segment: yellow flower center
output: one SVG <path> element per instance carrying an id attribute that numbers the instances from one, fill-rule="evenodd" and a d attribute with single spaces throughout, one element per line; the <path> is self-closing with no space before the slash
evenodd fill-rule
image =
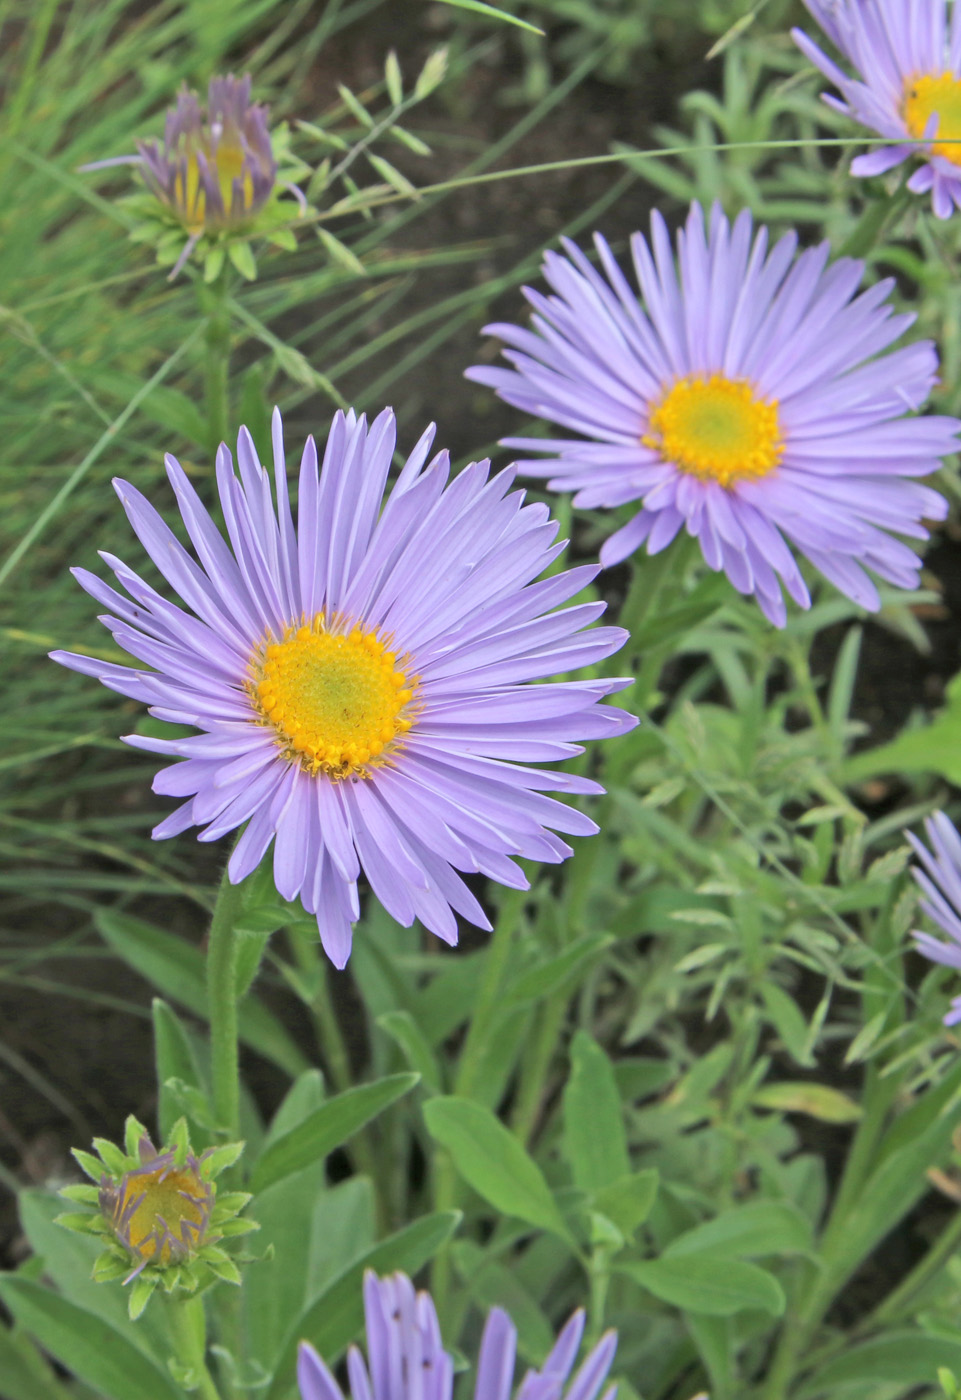
<path id="1" fill-rule="evenodd" d="M 942 138 L 933 142 L 931 152 L 961 166 L 961 80 L 951 72 L 945 72 L 937 76 L 923 75 L 907 79 L 903 104 L 903 116 L 910 135 L 916 138 L 923 138 L 931 113 L 938 113 L 937 137 Z"/>
<path id="2" fill-rule="evenodd" d="M 746 381 L 715 375 L 679 378 L 650 413 L 648 431 L 641 440 L 682 471 L 704 479 L 714 479 L 726 488 L 740 479 L 764 477 L 776 467 L 783 453 L 777 402 L 761 399 Z"/>
<path id="3" fill-rule="evenodd" d="M 126 1174 L 121 1181 L 113 1213 L 119 1239 L 139 1258 L 166 1266 L 173 1256 L 182 1258 L 201 1246 L 209 1217 L 211 1190 L 191 1168 L 171 1168 L 168 1164 L 153 1171 L 136 1171 Z M 139 1197 L 143 1197 L 131 1212 L 129 1207 Z"/>
<path id="4" fill-rule="evenodd" d="M 355 626 L 348 632 L 334 631 L 322 612 L 308 625 L 289 628 L 280 642 L 268 641 L 253 663 L 254 678 L 249 687 L 254 704 L 277 734 L 288 760 L 298 762 L 311 776 L 322 772 L 334 781 L 357 775 L 366 776 L 366 765 L 381 757 L 392 743 L 411 727 L 409 708 L 416 686 L 416 677 L 409 676 L 374 630 Z"/>
<path id="5" fill-rule="evenodd" d="M 174 184 L 174 203 L 189 232 L 197 233 L 203 230 L 207 221 L 206 192 L 202 182 L 195 150 L 187 153 L 186 172 L 177 171 Z M 209 167 L 216 173 L 225 214 L 216 216 L 216 223 L 232 223 L 231 215 L 234 179 L 242 174 L 244 168 L 245 152 L 238 143 L 220 140 L 215 155 L 205 141 L 200 147 Z M 248 170 L 243 179 L 243 213 L 249 208 L 253 201 L 253 180 Z"/>

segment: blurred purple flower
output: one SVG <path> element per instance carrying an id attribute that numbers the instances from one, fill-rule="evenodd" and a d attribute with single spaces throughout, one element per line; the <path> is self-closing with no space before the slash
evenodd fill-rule
<path id="1" fill-rule="evenodd" d="M 291 514 L 280 413 L 272 420 L 276 501 L 247 429 L 237 438 L 238 476 L 226 445 L 217 452 L 217 477 L 229 548 L 179 464 L 169 456 L 166 467 L 198 564 L 135 486 L 114 483 L 140 542 L 191 611 L 172 605 L 116 557 L 104 555 L 132 602 L 83 569 L 74 570 L 80 584 L 111 612 L 102 619 L 119 646 L 153 669 L 138 670 L 62 651 L 52 658 L 148 705 L 155 718 L 203 731 L 184 740 L 128 735 L 133 746 L 182 760 L 157 774 L 154 791 L 189 799 L 153 831 L 157 839 L 203 824 L 200 840 L 211 841 L 246 823 L 227 867 L 234 884 L 253 871 L 274 841 L 273 866 L 277 891 L 316 914 L 324 949 L 339 968 L 348 960 L 362 869 L 381 904 L 404 926 L 416 919 L 451 945 L 458 939 L 455 912 L 489 930 L 482 908 L 455 871 L 479 872 L 517 889 L 529 883 L 512 856 L 558 863 L 572 851 L 552 830 L 588 836 L 598 829 L 590 817 L 542 794 L 602 792 L 592 779 L 526 765 L 562 760 L 583 751 L 577 741 L 620 734 L 634 727 L 636 718 L 599 702 L 630 682 L 605 678 L 539 684 L 545 677 L 602 661 L 622 645 L 627 634 L 616 626 L 583 630 L 605 610 L 599 601 L 559 609 L 597 574 L 584 566 L 534 582 L 562 550 L 546 505 L 525 504 L 509 470 L 490 479 L 488 462 L 474 463 L 449 482 L 449 455 L 440 452 L 425 468 L 435 429 L 424 433 L 383 503 L 396 437 L 394 414 L 386 409 L 369 428 L 352 413 L 334 416 L 321 475 L 311 438 L 301 460 L 297 528 Z"/>
<path id="2" fill-rule="evenodd" d="M 411 1280 L 401 1273 L 381 1279 L 368 1270 L 363 1281 L 369 1371 L 357 1346 L 349 1348 L 347 1364 L 352 1400 L 452 1400 L 454 1363 L 443 1347 L 434 1303 L 426 1292 L 415 1293 Z M 580 1309 L 569 1319 L 540 1371 L 528 1370 L 517 1392 L 519 1400 L 595 1400 L 611 1367 L 618 1339 L 612 1330 L 604 1334 L 568 1384 L 584 1330 L 584 1313 Z M 474 1400 L 510 1400 L 513 1383 L 517 1330 L 506 1312 L 496 1307 L 490 1313 L 484 1330 L 477 1367 Z M 304 1341 L 300 1348 L 297 1373 L 302 1400 L 345 1400 L 337 1382 L 314 1348 Z M 617 1386 L 606 1388 L 601 1400 L 615 1400 Z"/>
<path id="3" fill-rule="evenodd" d="M 895 144 L 875 147 L 852 161 L 854 176 L 878 176 L 914 156 L 926 162 L 909 178 L 908 187 L 915 193 L 932 193 L 932 209 L 938 218 L 948 218 L 955 206 L 961 207 L 961 144 L 949 144 L 961 139 L 961 5 L 954 3 L 949 24 L 946 0 L 805 0 L 805 5 L 830 40 L 860 76 L 850 78 L 801 29 L 791 31 L 802 53 L 840 90 L 844 100 L 825 94 L 826 103 Z M 925 145 L 904 144 L 924 138 Z"/>
<path id="4" fill-rule="evenodd" d="M 930 850 L 911 832 L 904 833 L 921 863 L 922 869 L 914 868 L 911 873 L 923 894 L 920 909 L 947 934 L 948 942 L 919 931 L 913 933 L 919 952 L 932 961 L 951 967 L 961 972 L 961 837 L 950 819 L 942 812 L 937 812 L 925 821 L 925 833 L 932 849 Z M 944 1018 L 945 1025 L 961 1023 L 961 993 L 952 1000 L 951 1009 Z"/>
<path id="5" fill-rule="evenodd" d="M 725 572 L 739 592 L 755 595 L 766 616 L 780 627 L 787 618 L 779 580 L 802 608 L 811 600 L 787 540 L 848 597 L 874 611 L 881 603 L 865 567 L 899 588 L 916 588 L 921 561 L 888 530 L 926 540 L 922 517 L 944 519 L 948 505 L 939 494 L 908 479 L 937 470 L 940 456 L 955 450 L 959 421 L 946 417 L 905 417 L 921 406 L 935 381 L 938 357 L 931 341 L 919 342 L 882 354 L 915 320 L 885 303 L 893 278 L 856 295 L 864 264 L 842 257 L 829 267 L 827 242 L 796 255 L 797 234 L 787 234 L 768 252 L 766 228 L 753 233 L 751 215 L 743 210 L 732 226 L 716 205 L 707 230 L 701 206 L 694 204 L 677 240 L 677 267 L 664 220 L 654 212 L 651 246 L 637 233 L 631 245 L 643 308 L 601 235 L 594 235 L 602 272 L 571 242 L 545 256 L 544 273 L 556 296 L 524 289 L 534 311 L 530 329 L 499 323 L 484 328 L 511 347 L 503 353 L 515 368 L 473 367 L 467 377 L 494 388 L 505 401 L 583 435 L 582 439 L 507 438 L 503 445 L 551 454 L 550 461 L 520 460 L 521 472 L 548 479 L 549 490 L 573 490 L 579 508 L 615 507 L 640 500 L 641 511 L 604 543 L 600 562 L 610 567 L 646 543 L 649 554 L 664 550 L 682 527 L 699 541 L 708 566 Z"/>

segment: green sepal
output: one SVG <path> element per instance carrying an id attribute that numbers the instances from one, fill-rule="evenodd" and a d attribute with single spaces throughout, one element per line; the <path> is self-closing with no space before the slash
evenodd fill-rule
<path id="1" fill-rule="evenodd" d="M 93 1155 L 77 1148 L 72 1148 L 71 1153 L 83 1172 L 95 1182 L 99 1183 L 104 1173 L 104 1163 Z"/>
<path id="2" fill-rule="evenodd" d="M 68 1200 L 81 1203 L 99 1205 L 100 1190 L 98 1186 L 82 1183 L 68 1185 L 60 1188 L 58 1194 Z"/>
<path id="3" fill-rule="evenodd" d="M 118 1146 L 104 1138 L 94 1138 L 93 1145 L 111 1175 L 119 1178 L 129 1169 L 127 1157 Z"/>
<path id="4" fill-rule="evenodd" d="M 94 1282 L 110 1282 L 124 1277 L 130 1273 L 132 1265 L 129 1258 L 121 1255 L 114 1249 L 106 1249 L 98 1256 L 94 1263 L 91 1276 Z"/>
<path id="5" fill-rule="evenodd" d="M 228 245 L 228 256 L 231 263 L 246 281 L 256 281 L 257 273 L 256 259 L 248 241 L 239 241 Z"/>
<path id="6" fill-rule="evenodd" d="M 256 1231 L 261 1228 L 259 1222 L 247 1219 L 233 1218 L 221 1222 L 218 1227 L 221 1237 L 228 1238 Z"/>
<path id="7" fill-rule="evenodd" d="M 268 241 L 278 247 L 285 251 L 295 251 L 297 247 L 297 243 L 296 236 L 290 228 L 280 228 L 269 235 Z"/>
<path id="8" fill-rule="evenodd" d="M 242 1141 L 225 1144 L 205 1151 L 200 1160 L 201 1174 L 205 1180 L 214 1179 L 223 1171 L 236 1163 L 244 1149 L 245 1143 Z"/>
<path id="9" fill-rule="evenodd" d="M 111 1232 L 110 1226 L 101 1216 L 87 1213 L 62 1213 L 54 1218 L 54 1223 L 78 1233 L 109 1236 Z"/>
<path id="10" fill-rule="evenodd" d="M 152 1273 L 142 1273 L 133 1283 L 128 1298 L 128 1315 L 131 1321 L 137 1320 L 143 1312 L 158 1282 L 157 1275 Z"/>
<path id="11" fill-rule="evenodd" d="M 140 1143 L 145 1138 L 149 1138 L 148 1130 L 132 1114 L 127 1117 L 124 1127 L 124 1144 L 128 1156 L 140 1163 Z"/>
<path id="12" fill-rule="evenodd" d="M 223 268 L 226 258 L 226 250 L 223 245 L 219 244 L 209 247 L 204 260 L 203 279 L 205 283 L 210 284 L 216 280 Z"/>
<path id="13" fill-rule="evenodd" d="M 175 1166 L 183 1167 L 190 1152 L 189 1128 L 185 1117 L 180 1117 L 173 1123 L 164 1150 L 175 1149 Z"/>
<path id="14" fill-rule="evenodd" d="M 218 1224 L 222 1220 L 237 1214 L 245 1208 L 253 1198 L 251 1193 L 240 1191 L 235 1192 L 229 1192 L 216 1196 L 214 1208 L 211 1219 L 211 1224 Z"/>
<path id="15" fill-rule="evenodd" d="M 240 1271 L 235 1262 L 228 1256 L 224 1254 L 222 1259 L 216 1260 L 206 1259 L 207 1266 L 214 1275 L 223 1281 L 238 1286 L 242 1283 L 242 1277 Z"/>

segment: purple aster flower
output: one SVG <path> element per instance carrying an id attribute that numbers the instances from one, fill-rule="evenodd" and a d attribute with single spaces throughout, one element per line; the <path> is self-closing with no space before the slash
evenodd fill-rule
<path id="1" fill-rule="evenodd" d="M 864 567 L 903 589 L 917 586 L 920 563 L 914 551 L 887 532 L 926 539 L 922 518 L 943 519 L 948 506 L 939 494 L 909 479 L 935 471 L 942 455 L 955 450 L 959 422 L 951 417 L 906 417 L 922 404 L 936 378 L 937 358 L 932 342 L 919 342 L 883 354 L 914 320 L 885 304 L 894 281 L 886 280 L 857 295 L 863 264 L 843 257 L 829 266 L 827 242 L 796 255 L 797 235 L 787 233 L 769 252 L 766 228 L 753 233 L 751 215 L 743 210 L 732 226 L 716 205 L 708 227 L 696 203 L 677 239 L 677 267 L 663 218 L 653 214 L 651 248 L 639 233 L 632 238 L 633 262 L 645 305 L 641 306 L 601 235 L 594 235 L 602 271 L 566 239 L 566 257 L 549 251 L 543 269 L 555 296 L 524 289 L 534 311 L 531 329 L 500 323 L 484 328 L 507 342 L 512 369 L 473 367 L 467 377 L 491 386 L 509 403 L 581 434 L 583 439 L 508 438 L 503 445 L 552 454 L 549 461 L 521 460 L 517 467 L 555 490 L 574 490 L 577 507 L 613 507 L 640 500 L 641 509 L 600 551 L 603 566 L 619 563 L 646 541 L 649 554 L 665 549 L 682 527 L 700 542 L 705 561 L 745 594 L 755 594 L 766 616 L 779 627 L 787 620 L 780 583 L 802 608 L 810 605 L 809 594 L 788 541 L 846 595 L 870 610 L 880 607 L 878 592 Z"/>
<path id="2" fill-rule="evenodd" d="M 950 144 L 961 139 L 961 6 L 954 4 L 949 25 L 946 0 L 805 0 L 806 7 L 838 50 L 857 71 L 859 79 L 849 77 L 800 29 L 791 32 L 802 53 L 840 90 L 844 100 L 825 94 L 826 103 L 894 143 L 874 148 L 852 161 L 851 172 L 857 176 L 874 176 L 886 172 L 911 157 L 919 156 L 926 162 L 909 178 L 908 187 L 915 193 L 932 193 L 932 209 L 938 218 L 948 218 L 955 206 L 961 207 L 961 144 Z"/>
<path id="3" fill-rule="evenodd" d="M 942 812 L 937 812 L 925 821 L 925 833 L 932 849 L 930 850 L 911 832 L 904 833 L 921 863 L 922 869 L 914 868 L 912 874 L 924 897 L 920 903 L 921 910 L 947 934 L 948 942 L 919 931 L 913 933 L 918 951 L 932 961 L 961 970 L 961 837 L 949 818 Z M 946 1025 L 961 1023 L 961 994 L 952 999 L 951 1009 L 944 1019 Z"/>
<path id="4" fill-rule="evenodd" d="M 381 1280 L 368 1270 L 363 1281 L 369 1371 L 358 1348 L 350 1347 L 347 1364 L 352 1400 L 452 1400 L 454 1367 L 451 1356 L 443 1349 L 437 1316 L 432 1300 L 426 1292 L 416 1293 L 409 1278 L 400 1273 Z M 584 1330 L 584 1313 L 580 1309 L 569 1319 L 540 1371 L 528 1370 L 516 1395 L 522 1400 L 595 1400 L 610 1370 L 618 1339 L 613 1331 L 606 1332 L 568 1383 Z M 473 1400 L 511 1400 L 517 1332 L 508 1314 L 497 1307 L 490 1312 L 482 1337 Z M 307 1342 L 300 1344 L 298 1378 L 302 1400 L 344 1400 L 340 1387 L 318 1353 Z M 601 1400 L 615 1400 L 617 1386 L 606 1388 Z"/>
<path id="5" fill-rule="evenodd" d="M 289 499 L 280 415 L 272 419 L 276 501 L 247 429 L 238 438 L 239 475 L 225 444 L 217 454 L 217 480 L 229 545 L 211 519 L 179 464 L 168 456 L 167 470 L 196 560 L 136 488 L 121 480 L 114 484 L 135 531 L 154 563 L 183 598 L 188 611 L 170 603 L 116 557 L 103 555 L 132 602 L 85 570 L 74 570 L 80 584 L 111 612 L 102 620 L 120 647 L 153 669 L 139 670 L 59 651 L 52 658 L 146 704 L 156 718 L 202 731 L 184 740 L 128 735 L 128 744 L 181 760 L 157 774 L 154 791 L 188 800 L 153 830 L 160 839 L 201 824 L 201 840 L 212 841 L 246 823 L 229 861 L 229 878 L 237 883 L 256 868 L 272 843 L 276 889 L 316 914 L 324 949 L 339 968 L 346 964 L 358 909 L 357 877 L 363 870 L 377 898 L 401 925 L 418 919 L 446 942 L 457 942 L 455 911 L 487 930 L 490 923 L 456 871 L 478 872 L 518 889 L 528 884 L 513 855 L 557 863 L 572 851 L 555 833 L 594 834 L 595 822 L 543 792 L 596 793 L 603 789 L 586 777 L 529 766 L 582 753 L 577 741 L 623 733 L 637 724 L 634 716 L 598 703 L 630 681 L 594 679 L 531 684 L 608 657 L 626 640 L 623 628 L 583 629 L 605 610 L 601 602 L 559 609 L 596 575 L 584 566 L 534 582 L 563 549 L 544 504 L 525 504 L 509 470 L 491 478 L 488 462 L 473 463 L 450 482 L 448 454 L 440 453 L 425 467 L 435 429 L 423 434 L 380 509 L 395 446 L 395 419 L 386 409 L 368 429 L 364 417 L 335 415 L 321 474 L 312 438 L 302 454 L 296 528 Z"/>

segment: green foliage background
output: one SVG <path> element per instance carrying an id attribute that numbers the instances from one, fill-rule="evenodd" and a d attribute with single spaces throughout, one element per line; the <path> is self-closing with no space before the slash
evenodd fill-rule
<path id="1" fill-rule="evenodd" d="M 496 935 L 451 955 L 370 905 L 351 960 L 351 999 L 320 959 L 313 922 L 256 879 L 244 896 L 241 1037 L 275 1077 L 242 1105 L 260 1236 L 237 1315 L 222 1325 L 237 1363 L 218 1362 L 224 1392 L 290 1400 L 296 1339 L 307 1335 L 334 1361 L 359 1330 L 362 1268 L 431 1268 L 447 1339 L 469 1351 L 493 1302 L 512 1310 L 525 1362 L 542 1362 L 559 1319 L 588 1301 L 591 1333 L 619 1326 L 618 1376 L 626 1400 L 683 1400 L 705 1386 L 714 1400 L 886 1400 L 939 1393 L 938 1368 L 961 1370 L 957 1041 L 942 1028 L 948 977 L 911 959 L 907 934 L 916 918 L 902 829 L 951 796 L 961 698 L 955 681 L 939 714 L 903 714 L 883 745 L 856 714 L 864 625 L 921 655 L 929 645 L 921 619 L 939 595 L 889 592 L 877 622 L 826 588 L 777 635 L 689 552 L 677 549 L 600 584 L 631 630 L 632 700 L 645 721 L 631 737 L 588 757 L 610 792 L 594 811 L 604 831 L 527 895 L 491 889 Z M 128 529 L 107 482 L 119 472 L 164 507 L 163 451 L 173 452 L 212 499 L 213 381 L 204 336 L 210 293 L 195 269 L 170 285 L 148 249 L 126 239 L 136 214 L 111 196 L 125 181 L 77 174 L 79 164 L 128 151 L 135 136 L 155 132 L 178 87 L 236 67 L 287 121 L 319 219 L 298 232 L 297 250 L 256 248 L 258 279 L 229 286 L 229 423 L 247 422 L 261 445 L 276 401 L 295 444 L 346 402 L 374 412 L 392 398 L 408 440 L 431 412 L 420 386 L 498 303 L 519 315 L 518 287 L 561 231 L 586 236 L 629 195 L 677 214 L 696 197 L 867 258 L 869 279 L 896 273 L 899 297 L 942 350 L 938 411 L 959 412 L 958 220 L 938 227 L 923 205 L 847 177 L 851 132 L 816 98 L 821 85 L 786 36 L 801 7 L 716 0 L 531 0 L 502 7 L 548 31 L 545 39 L 460 11 L 436 21 L 450 45 L 448 77 L 422 109 L 414 88 L 422 53 L 357 92 L 312 87 L 327 46 L 389 23 L 380 0 L 109 3 L 8 0 L 1 17 L 0 263 L 3 730 L 0 742 L 0 984 L 144 1014 L 134 997 L 71 985 L 59 959 L 119 960 L 152 984 L 159 1128 L 186 1114 L 198 1143 L 210 1135 L 200 926 L 215 897 L 211 854 L 188 839 L 155 847 L 151 768 L 115 736 L 152 723 L 133 706 L 46 661 L 55 646 L 113 656 L 66 565 L 96 568 L 95 547 L 133 559 Z M 32 1260 L 0 1277 L 0 1395 L 6 1400 L 170 1399 L 169 1337 L 156 1319 L 130 1324 L 119 1290 L 89 1284 L 89 1243 L 52 1225 L 53 1195 L 40 1187 L 20 1199 Z M 613 142 L 603 186 L 566 226 L 478 238 L 456 232 L 456 210 L 586 83 L 624 87 L 674 63 L 703 80 L 642 143 Z M 50 1069 L 0 1040 L 4 1076 L 86 1128 Z M 468 138 L 471 72 L 504 64 L 497 140 Z M 577 521 L 574 546 L 589 558 L 611 527 L 610 514 Z M 480 404 L 455 446 L 478 457 L 491 421 Z M 871 802 L 864 783 L 882 780 L 891 800 Z M 955 467 L 942 484 L 957 499 Z"/>

